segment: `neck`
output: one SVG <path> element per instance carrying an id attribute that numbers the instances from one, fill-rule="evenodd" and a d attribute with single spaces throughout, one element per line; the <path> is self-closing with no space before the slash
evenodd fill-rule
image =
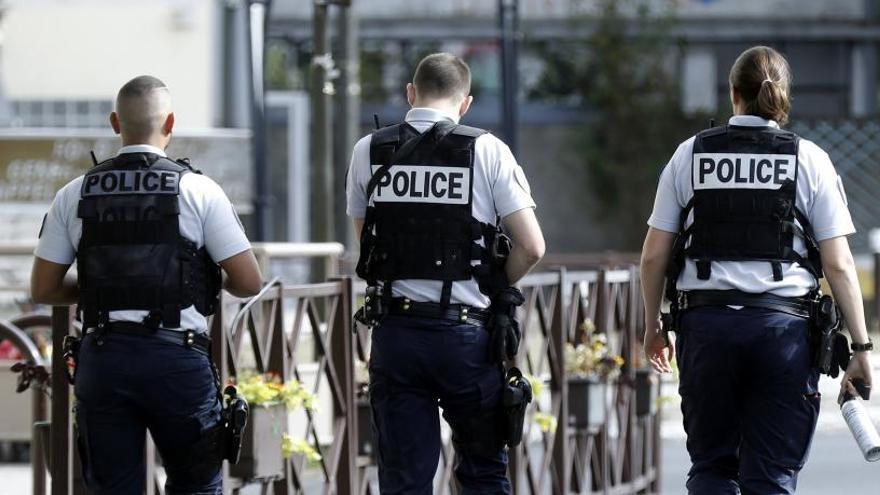
<path id="1" fill-rule="evenodd" d="M 440 102 L 436 101 L 432 102 L 425 102 L 416 100 L 413 104 L 413 108 L 429 108 L 451 116 L 459 116 L 459 106 L 449 104 L 446 102 Z"/>
<path id="2" fill-rule="evenodd" d="M 168 144 L 164 140 L 155 138 L 151 139 L 128 139 L 123 137 L 122 142 L 122 146 L 148 145 L 160 149 L 164 150 Z"/>

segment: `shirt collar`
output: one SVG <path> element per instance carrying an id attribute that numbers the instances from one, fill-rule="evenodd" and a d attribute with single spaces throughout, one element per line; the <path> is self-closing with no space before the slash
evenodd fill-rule
<path id="1" fill-rule="evenodd" d="M 158 155 L 162 157 L 167 157 L 166 153 L 161 149 L 151 145 L 145 144 L 139 144 L 135 145 L 130 145 L 124 146 L 118 150 L 117 156 L 124 154 L 133 153 L 147 153 L 154 154 Z"/>
<path id="2" fill-rule="evenodd" d="M 729 125 L 752 127 L 768 127 L 779 128 L 778 123 L 773 120 L 768 120 L 759 116 L 751 115 L 735 115 L 729 118 Z"/>
<path id="3" fill-rule="evenodd" d="M 454 123 L 458 124 L 459 120 L 458 116 L 449 114 L 445 112 L 432 108 L 424 107 L 414 107 L 406 113 L 405 121 L 410 123 L 415 122 L 423 122 L 434 123 L 444 119 L 450 120 Z"/>

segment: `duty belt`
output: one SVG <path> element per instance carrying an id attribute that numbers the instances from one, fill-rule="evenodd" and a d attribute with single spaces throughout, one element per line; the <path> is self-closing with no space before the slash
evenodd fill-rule
<path id="1" fill-rule="evenodd" d="M 393 298 L 388 309 L 388 315 L 402 315 L 423 318 L 435 319 L 477 326 L 485 326 L 489 320 L 491 312 L 487 309 L 471 307 L 466 305 L 456 304 L 444 305 L 432 302 L 415 302 L 405 298 Z"/>
<path id="2" fill-rule="evenodd" d="M 698 307 L 715 306 L 737 306 L 752 307 L 773 310 L 799 317 L 808 318 L 812 316 L 813 301 L 807 297 L 791 298 L 779 296 L 768 293 L 748 293 L 736 290 L 698 290 L 694 291 L 681 291 L 678 295 L 678 310 L 684 310 Z"/>
<path id="3" fill-rule="evenodd" d="M 138 323 L 132 322 L 111 322 L 102 329 L 92 327 L 85 331 L 85 335 L 96 335 L 99 339 L 106 333 L 119 333 L 137 335 L 145 337 L 153 338 L 188 348 L 194 349 L 207 355 L 210 355 L 210 347 L 211 339 L 203 334 L 188 330 L 177 331 L 159 328 L 155 329 L 150 328 Z"/>

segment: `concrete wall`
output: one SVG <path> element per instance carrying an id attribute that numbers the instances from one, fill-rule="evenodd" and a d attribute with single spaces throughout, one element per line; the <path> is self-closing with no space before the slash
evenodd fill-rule
<path id="1" fill-rule="evenodd" d="M 210 0 L 7 0 L 2 22 L 2 78 L 5 95 L 9 100 L 112 100 L 121 85 L 136 75 L 153 74 L 167 83 L 172 91 L 179 127 L 206 128 L 219 124 L 220 113 L 217 103 L 220 97 L 221 53 L 219 14 L 222 2 Z"/>

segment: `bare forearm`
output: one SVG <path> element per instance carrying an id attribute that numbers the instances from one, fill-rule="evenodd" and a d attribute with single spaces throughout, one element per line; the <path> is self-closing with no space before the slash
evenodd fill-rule
<path id="1" fill-rule="evenodd" d="M 516 283 L 520 280 L 540 261 L 541 257 L 528 252 L 527 250 L 515 245 L 512 249 L 506 263 L 505 268 L 509 283 L 512 285 Z"/>
<path id="2" fill-rule="evenodd" d="M 839 306 L 850 332 L 853 341 L 857 343 L 865 343 L 868 339 L 864 312 L 863 299 L 854 264 L 844 266 L 826 269 L 826 276 L 836 301 Z"/>
<path id="3" fill-rule="evenodd" d="M 57 306 L 72 305 L 78 301 L 79 295 L 77 280 L 76 276 L 68 274 L 64 278 L 60 285 L 52 290 L 44 292 L 40 294 L 34 293 L 32 296 L 35 302 L 41 304 Z"/>
<path id="4" fill-rule="evenodd" d="M 641 285 L 642 296 L 645 309 L 645 317 L 646 321 L 654 321 L 659 317 L 662 300 L 663 288 L 665 280 L 666 261 L 658 259 L 647 259 L 643 257 L 640 267 Z"/>
<path id="5" fill-rule="evenodd" d="M 649 227 L 643 246 L 640 267 L 642 297 L 646 311 L 645 316 L 646 322 L 654 322 L 659 317 L 666 271 L 675 236 L 674 234 Z"/>

